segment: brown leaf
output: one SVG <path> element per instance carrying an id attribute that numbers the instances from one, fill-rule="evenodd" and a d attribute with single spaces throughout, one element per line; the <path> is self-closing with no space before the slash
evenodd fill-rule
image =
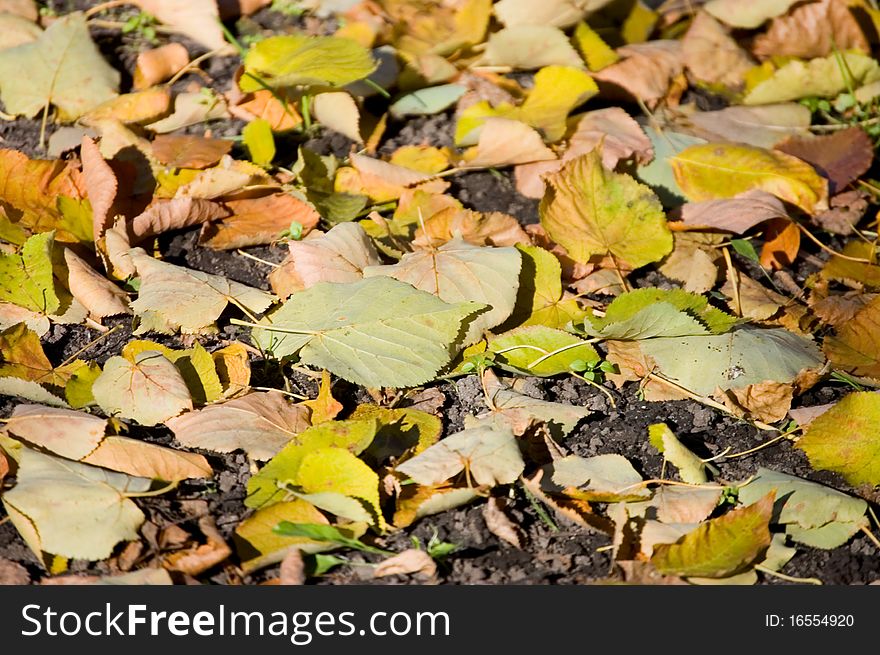
<path id="1" fill-rule="evenodd" d="M 810 297 L 810 306 L 814 314 L 825 323 L 833 327 L 838 327 L 849 322 L 865 307 L 878 297 L 878 294 L 866 293 L 859 291 L 848 292 L 840 295 L 833 295 L 825 297 L 817 297 L 815 290 Z"/>
<path id="2" fill-rule="evenodd" d="M 623 92 L 624 97 L 641 99 L 651 108 L 669 93 L 673 78 L 681 74 L 683 68 L 681 42 L 673 40 L 656 40 L 645 43 L 627 45 L 616 50 L 624 59 L 594 74 L 594 79 L 599 83 L 603 96 L 608 91 L 618 91 L 614 95 L 618 95 Z"/>
<path id="3" fill-rule="evenodd" d="M 296 109 L 294 99 L 288 98 L 284 91 L 259 90 L 246 95 L 235 104 L 229 108 L 231 114 L 248 122 L 261 118 L 268 122 L 273 132 L 279 133 L 292 130 L 300 126 L 304 121 Z"/>
<path id="4" fill-rule="evenodd" d="M 118 190 L 118 182 L 113 170 L 105 160 L 95 142 L 90 137 L 83 137 L 80 154 L 82 162 L 83 181 L 92 210 L 93 218 L 93 238 L 97 242 L 113 222 L 113 210 Z"/>
<path id="5" fill-rule="evenodd" d="M 630 561 L 620 561 L 616 562 L 623 572 L 624 581 L 629 584 L 638 585 L 690 585 L 687 581 L 679 577 L 663 575 L 649 562 L 634 560 Z"/>
<path id="6" fill-rule="evenodd" d="M 684 283 L 685 290 L 695 293 L 704 293 L 715 287 L 718 276 L 717 260 L 721 257 L 721 252 L 716 246 L 724 239 L 721 235 L 709 233 L 674 233 L 673 252 L 666 258 L 658 269 L 663 275 Z"/>
<path id="7" fill-rule="evenodd" d="M 225 560 L 233 553 L 217 529 L 213 519 L 206 516 L 198 520 L 199 528 L 207 539 L 206 543 L 167 555 L 163 559 L 162 564 L 165 569 L 173 571 L 178 571 L 191 576 L 196 576 L 219 564 Z"/>
<path id="8" fill-rule="evenodd" d="M 181 197 L 170 199 L 157 199 L 139 215 L 132 219 L 130 226 L 131 234 L 138 240 L 173 230 L 181 229 L 229 216 L 229 211 L 221 205 L 210 200 L 188 197 Z"/>
<path id="9" fill-rule="evenodd" d="M 217 373 L 223 387 L 225 397 L 232 397 L 240 394 L 248 389 L 251 376 L 251 371 L 248 351 L 244 344 L 237 342 L 233 342 L 228 345 L 211 353 Z"/>
<path id="10" fill-rule="evenodd" d="M 213 476 L 213 470 L 205 458 L 201 455 L 158 446 L 138 440 L 112 436 L 104 438 L 98 447 L 81 461 L 88 464 L 126 473 L 130 475 L 173 482 L 188 479 L 205 479 Z"/>
<path id="11" fill-rule="evenodd" d="M 873 162 L 874 154 L 873 143 L 870 137 L 860 127 L 853 127 L 826 135 L 810 137 L 792 137 L 778 144 L 776 149 L 799 158 L 813 166 L 821 174 L 829 180 L 829 194 L 833 195 L 839 192 L 867 172 Z"/>
<path id="12" fill-rule="evenodd" d="M 324 369 L 321 376 L 321 381 L 317 397 L 313 400 L 304 401 L 303 404 L 311 410 L 310 422 L 313 425 L 332 420 L 343 410 L 343 405 L 334 398 L 331 391 L 330 374 Z"/>
<path id="13" fill-rule="evenodd" d="M 321 217 L 311 205 L 287 193 L 275 193 L 261 197 L 227 200 L 223 204 L 233 213 L 229 216 L 204 224 L 199 237 L 199 244 L 214 249 L 221 250 L 268 244 L 278 239 L 282 232 L 290 228 L 292 222 L 298 222 L 303 228 L 302 234 L 305 235 L 315 228 Z"/>
<path id="14" fill-rule="evenodd" d="M 852 189 L 833 196 L 829 199 L 829 208 L 810 218 L 811 222 L 817 225 L 826 231 L 835 234 L 846 236 L 852 233 L 854 228 L 860 221 L 865 214 L 869 206 L 870 196 L 867 192 L 861 189 Z"/>
<path id="15" fill-rule="evenodd" d="M 765 148 L 772 148 L 781 140 L 790 136 L 808 136 L 812 115 L 808 108 L 795 102 L 757 106 L 732 106 L 716 111 L 696 111 L 687 116 L 684 124 L 677 128 L 710 141 L 722 141 L 739 142 Z"/>
<path id="16" fill-rule="evenodd" d="M 185 168 L 204 169 L 217 164 L 224 155 L 228 154 L 232 147 L 232 141 L 225 139 L 217 139 L 194 135 L 170 135 L 164 134 L 156 137 L 152 143 L 152 151 L 157 160 L 170 168 Z"/>
<path id="17" fill-rule="evenodd" d="M 181 43 L 170 43 L 160 47 L 143 51 L 138 54 L 133 79 L 133 85 L 135 89 L 146 89 L 167 80 L 189 63 L 189 55 L 187 50 Z"/>
<path id="18" fill-rule="evenodd" d="M 10 470 L 9 461 L 4 451 L 0 448 L 0 485 L 2 485 L 3 480 Z"/>
<path id="19" fill-rule="evenodd" d="M 852 374 L 880 379 L 880 297 L 877 297 L 857 313 L 853 319 L 839 327 L 836 335 L 827 337 L 824 344 L 824 351 L 835 366 Z"/>
<path id="20" fill-rule="evenodd" d="M 128 297 L 126 293 L 105 277 L 97 272 L 70 249 L 64 248 L 64 257 L 68 271 L 67 283 L 71 293 L 89 312 L 92 317 L 99 320 L 104 317 L 131 313 L 128 303 Z"/>
<path id="21" fill-rule="evenodd" d="M 381 562 L 374 570 L 374 577 L 382 577 L 392 575 L 403 575 L 415 573 L 433 579 L 436 575 L 437 567 L 433 559 L 424 551 L 416 549 L 408 549 Z"/>
<path id="22" fill-rule="evenodd" d="M 697 80 L 712 84 L 719 83 L 729 87 L 735 87 L 743 84 L 745 73 L 755 65 L 751 58 L 729 34 L 726 28 L 709 14 L 701 11 L 697 14 L 682 41 L 682 57 L 685 67 L 689 69 Z"/>
<path id="23" fill-rule="evenodd" d="M 229 46 L 224 37 L 219 23 L 219 12 L 216 0 L 188 0 L 184 2 L 170 2 L 166 0 L 132 0 L 141 10 L 156 17 L 160 21 L 211 50 L 228 48 Z"/>
<path id="24" fill-rule="evenodd" d="M 279 584 L 284 585 L 295 585 L 297 586 L 305 584 L 306 576 L 305 571 L 305 567 L 301 551 L 297 547 L 289 549 L 281 563 L 280 569 Z"/>
<path id="25" fill-rule="evenodd" d="M 680 208 L 679 215 L 685 225 L 723 230 L 738 234 L 742 234 L 761 222 L 787 217 L 788 215 L 782 202 L 775 196 L 759 189 L 754 189 L 730 198 L 700 202 L 686 203 Z"/>
<path id="26" fill-rule="evenodd" d="M 790 410 L 794 392 L 792 384 L 788 384 L 769 381 L 728 390 L 718 394 L 724 403 L 736 416 L 749 416 L 757 420 L 772 423 L 784 419 Z"/>
<path id="27" fill-rule="evenodd" d="M 514 524 L 504 511 L 501 501 L 495 497 L 490 497 L 484 506 L 482 514 L 488 529 L 493 535 L 506 542 L 518 549 L 522 549 L 522 542 L 523 534 L 521 528 Z"/>
<path id="28" fill-rule="evenodd" d="M 760 260 L 761 265 L 767 268 L 779 269 L 784 268 L 792 264 L 796 258 L 800 247 L 801 234 L 797 224 L 787 218 L 780 218 L 769 221 L 764 229 L 764 244 L 761 251 Z"/>
<path id="29" fill-rule="evenodd" d="M 763 58 L 774 56 L 784 56 L 810 59 L 829 56 L 836 51 L 858 50 L 866 54 L 870 53 L 870 46 L 856 19 L 850 10 L 845 0 L 820 0 L 800 4 L 787 14 L 773 19 L 766 31 L 755 38 L 752 49 L 756 56 Z"/>
<path id="30" fill-rule="evenodd" d="M 0 0 L 0 12 L 14 14 L 35 22 L 39 19 L 39 12 L 35 0 Z"/>
<path id="31" fill-rule="evenodd" d="M 0 558 L 0 586 L 15 585 L 26 585 L 30 583 L 30 576 L 26 568 L 17 563 L 4 558 Z M 2 480 L 2 475 L 0 475 L 0 480 Z"/>

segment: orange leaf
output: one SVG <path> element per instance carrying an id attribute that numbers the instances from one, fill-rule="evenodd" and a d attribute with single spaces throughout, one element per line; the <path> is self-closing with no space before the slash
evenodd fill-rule
<path id="1" fill-rule="evenodd" d="M 789 265 L 794 262 L 800 247 L 800 231 L 796 224 L 787 218 L 779 218 L 768 222 L 764 234 L 765 241 L 760 258 L 761 265 L 767 268 L 779 269 Z"/>
<path id="2" fill-rule="evenodd" d="M 232 149 L 232 142 L 228 140 L 207 138 L 195 135 L 158 135 L 152 143 L 152 150 L 154 155 L 159 162 L 171 168 L 190 168 L 203 169 L 214 165 Z"/>
<path id="3" fill-rule="evenodd" d="M 254 198 L 228 200 L 224 203 L 233 215 L 204 225 L 199 240 L 200 244 L 216 250 L 232 249 L 249 246 L 267 244 L 277 239 L 281 233 L 288 229 L 294 220 L 303 226 L 303 235 L 308 233 L 319 223 L 320 215 L 311 205 L 295 197 L 285 193 L 275 193 L 270 195 Z"/>
<path id="4" fill-rule="evenodd" d="M 167 80 L 189 63 L 189 55 L 187 50 L 181 43 L 170 43 L 161 47 L 144 51 L 139 54 L 136 61 L 136 66 L 133 77 L 134 89 L 145 89 Z"/>

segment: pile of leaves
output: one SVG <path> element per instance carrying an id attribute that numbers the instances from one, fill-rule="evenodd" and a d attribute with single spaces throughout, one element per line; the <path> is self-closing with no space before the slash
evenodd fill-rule
<path id="1" fill-rule="evenodd" d="M 600 541 L 612 578 L 633 582 L 750 584 L 763 580 L 803 581 L 784 572 L 797 552 L 880 546 L 872 528 L 880 479 L 880 284 L 874 153 L 880 134 L 880 64 L 876 59 L 880 10 L 867 0 L 666 2 L 655 8 L 632 0 L 425 0 L 224 2 L 36 3 L 31 0 L 0 0 L 0 99 L 4 134 L 28 133 L 26 148 L 0 148 L 0 393 L 9 399 L 0 431 L 0 497 L 7 521 L 32 553 L 27 561 L 0 553 L 0 581 L 300 583 L 366 562 L 369 576 L 414 575 L 416 580 L 441 581 L 464 555 L 453 542 L 407 536 L 458 508 L 477 507 L 489 535 L 506 549 L 529 549 L 524 512 L 544 531 Z M 734 442 L 714 456 L 678 433 L 672 418 L 626 435 L 662 461 L 658 476 L 610 447 L 589 456 L 574 455 L 586 421 L 632 400 L 671 408 L 682 399 L 761 434 L 762 446 Z M 474 207 L 461 192 L 463 182 L 481 175 L 498 180 L 540 219 Z M 805 474 L 762 467 L 736 478 L 728 464 L 770 449 L 794 446 L 813 468 Z M 534 392 L 546 380 L 574 380 L 590 403 L 574 404 Z M 446 394 L 470 380 L 479 400 L 453 422 Z M 235 522 L 218 526 L 205 498 L 218 497 L 241 508 Z M 401 139 L 407 127 L 430 121 L 449 128 L 437 139 Z M 162 499 L 174 499 L 188 521 L 161 520 Z M 835 403 L 804 406 L 811 389 L 832 389 Z M 230 72 L 222 82 L 207 73 L 218 62 Z M 112 58 L 102 39 L 125 37 Z M 232 279 L 229 262 L 257 273 Z"/>

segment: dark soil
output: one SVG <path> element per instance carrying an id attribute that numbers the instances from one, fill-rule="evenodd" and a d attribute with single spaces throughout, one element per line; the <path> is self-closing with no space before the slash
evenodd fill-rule
<path id="1" fill-rule="evenodd" d="M 526 535 L 521 551 L 494 537 L 485 526 L 480 503 L 419 520 L 415 525 L 376 541 L 395 552 L 411 546 L 414 537 L 424 544 L 434 537 L 460 546 L 439 570 L 440 581 L 452 584 L 577 584 L 595 582 L 619 575 L 611 563 L 608 537 L 557 517 L 558 529 L 543 521 L 519 486 L 513 489 L 509 513 Z M 607 385 L 617 402 L 614 408 L 601 392 L 575 378 L 542 379 L 525 379 L 522 391 L 537 398 L 585 406 L 594 412 L 560 445 L 581 457 L 613 452 L 627 457 L 641 474 L 652 479 L 660 476 L 662 459 L 647 440 L 647 425 L 665 421 L 701 458 L 753 449 L 769 437 L 746 423 L 692 401 L 652 403 L 640 400 L 635 384 L 618 391 Z M 142 559 L 150 557 L 150 542 L 158 530 L 172 523 L 197 536 L 199 515 L 211 515 L 226 539 L 249 512 L 243 503 L 250 465 L 242 453 L 225 456 L 204 452 L 217 473 L 213 481 L 187 481 L 171 494 L 137 501 L 149 518 L 142 531 L 146 544 Z M 863 584 L 880 580 L 880 559 L 873 544 L 861 534 L 842 547 L 829 552 L 802 548 L 782 571 L 787 576 L 817 578 L 828 584 Z M 197 229 L 163 236 L 159 241 L 162 255 L 169 261 L 266 289 L 267 266 L 236 252 L 217 252 L 197 246 Z M 470 209 L 507 212 L 526 224 L 538 222 L 537 202 L 518 195 L 510 171 L 465 172 L 451 178 L 451 193 Z M 837 475 L 811 470 L 803 454 L 785 440 L 746 457 L 714 460 L 722 481 L 744 480 L 762 466 L 822 482 L 847 492 L 868 495 L 864 490 L 853 490 Z M 446 114 L 391 124 L 379 152 L 387 154 L 403 144 L 452 145 L 453 116 Z M 478 378 L 470 376 L 437 384 L 446 397 L 442 413 L 447 434 L 460 430 L 465 416 L 484 410 Z M 88 327 L 55 325 L 43 341 L 49 359 L 60 362 L 84 348 L 100 334 Z M 352 562 L 314 580 L 320 584 L 376 583 L 390 584 L 418 582 L 412 578 L 373 579 L 371 567 L 357 565 L 377 559 L 352 550 L 340 552 Z M 46 575 L 43 569 L 0 510 L 0 556 L 25 565 L 35 582 Z M 102 364 L 133 338 L 131 318 L 106 319 L 105 324 L 115 331 L 77 355 Z M 40 121 L 0 122 L 0 145 L 35 155 Z M 241 23 L 252 33 L 305 27 L 318 34 L 321 25 L 263 10 Z M 130 71 L 138 44 L 136 37 L 96 34 L 100 46 L 123 68 Z M 353 144 L 341 135 L 323 131 L 305 144 L 320 154 L 348 155 Z M 238 64 L 236 58 L 213 59 L 205 68 L 217 91 L 225 91 Z M 841 385 L 826 383 L 796 401 L 806 407 L 833 401 L 848 391 Z M 365 392 L 340 381 L 333 391 L 348 410 L 369 398 Z M 174 438 L 166 428 L 132 428 L 131 436 L 170 446 Z M 208 351 L 222 347 L 225 341 L 243 336 L 234 326 L 215 336 L 198 337 Z M 286 374 L 294 391 L 314 396 L 317 387 L 312 379 L 287 370 Z M 254 362 L 254 385 L 278 385 L 279 372 Z M 246 249 L 258 258 L 276 263 L 284 257 L 284 248 L 276 246 Z M 72 562 L 72 570 L 103 574 L 113 572 L 112 561 L 99 563 Z M 202 580 L 223 584 L 238 582 L 234 572 L 219 568 Z M 671 284 L 657 273 L 634 278 L 639 286 Z M 142 336 L 176 348 L 185 346 L 181 338 L 150 334 Z M 241 126 L 231 121 L 210 127 L 222 136 L 237 134 Z M 277 566 L 243 579 L 245 583 L 261 582 L 277 576 Z M 18 400 L 0 396 L 0 415 L 7 417 Z M 85 2 L 53 2 L 54 9 L 65 12 Z M 798 270 L 793 273 L 800 282 L 808 271 Z M 762 582 L 774 584 L 781 580 L 762 576 Z"/>

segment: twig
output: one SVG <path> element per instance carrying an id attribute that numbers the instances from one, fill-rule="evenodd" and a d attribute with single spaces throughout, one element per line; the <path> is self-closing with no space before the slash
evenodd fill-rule
<path id="1" fill-rule="evenodd" d="M 122 326 L 118 325 L 97 337 L 78 350 L 72 355 L 62 362 L 57 368 L 60 368 L 72 362 L 81 354 L 89 349 L 121 328 Z"/>
<path id="2" fill-rule="evenodd" d="M 280 264 L 268 261 L 248 253 L 240 249 L 237 249 L 236 252 L 242 256 L 255 261 L 262 264 L 273 268 L 277 268 L 281 266 Z"/>
<path id="3" fill-rule="evenodd" d="M 755 570 L 759 571 L 767 575 L 781 579 L 790 582 L 822 586 L 823 585 L 822 581 L 816 578 L 800 578 L 786 575 L 759 564 L 754 565 Z"/>
<path id="4" fill-rule="evenodd" d="M 740 317 L 743 316 L 740 292 L 739 275 L 734 266 L 730 255 L 729 248 L 725 247 L 722 251 L 728 271 L 728 275 L 733 289 L 733 296 L 735 313 Z"/>
<path id="5" fill-rule="evenodd" d="M 88 9 L 84 13 L 85 18 L 89 18 L 94 15 L 116 7 L 132 4 L 131 0 L 108 0 Z"/>
<path id="6" fill-rule="evenodd" d="M 861 263 L 872 264 L 870 260 L 863 258 L 848 256 L 833 249 L 823 243 L 808 230 L 804 226 L 799 223 L 795 222 L 795 224 L 799 229 L 803 233 L 812 241 L 822 249 L 836 257 L 846 260 Z"/>
<path id="7" fill-rule="evenodd" d="M 201 55 L 186 64 L 171 77 L 166 84 L 166 85 L 170 87 L 184 75 L 197 68 L 198 64 L 226 50 L 225 45 L 224 48 L 215 49 Z"/>

